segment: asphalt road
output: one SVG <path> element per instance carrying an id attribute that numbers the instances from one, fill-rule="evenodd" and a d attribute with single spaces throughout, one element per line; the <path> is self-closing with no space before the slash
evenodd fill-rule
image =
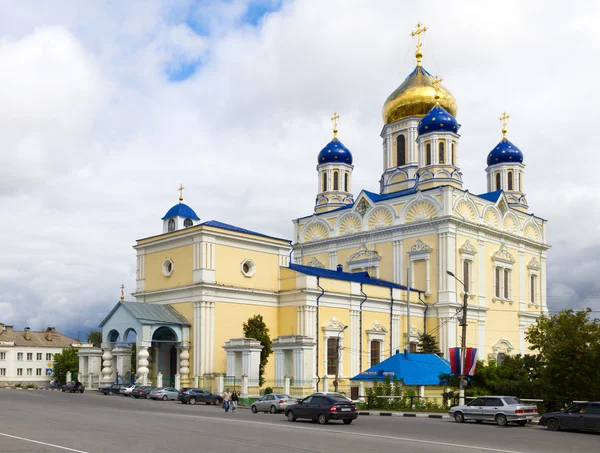
<path id="1" fill-rule="evenodd" d="M 359 417 L 352 425 L 333 423 L 323 426 L 309 422 L 288 422 L 283 415 L 255 414 L 241 408 L 237 414 L 225 414 L 219 407 L 198 405 L 193 406 L 172 402 L 137 400 L 120 396 L 105 396 L 92 391 L 81 394 L 66 394 L 62 392 L 1 389 L 0 394 L 0 453 L 33 452 L 117 453 L 213 452 L 217 453 L 278 452 L 320 453 L 377 452 L 538 452 L 597 451 L 600 446 L 600 435 L 594 434 L 559 432 L 553 433 L 534 425 L 501 427 L 493 425 L 459 424 L 449 420 L 370 416 Z"/>

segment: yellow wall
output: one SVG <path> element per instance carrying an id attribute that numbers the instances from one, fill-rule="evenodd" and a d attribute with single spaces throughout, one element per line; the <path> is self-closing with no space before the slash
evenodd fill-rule
<path id="1" fill-rule="evenodd" d="M 216 256 L 216 266 L 215 277 L 217 284 L 223 284 L 256 289 L 264 289 L 276 291 L 278 289 L 279 269 L 278 255 L 273 253 L 268 253 L 217 244 L 215 252 Z M 255 274 L 251 277 L 244 276 L 240 269 L 241 263 L 247 259 L 252 260 L 256 266 Z"/>
<path id="2" fill-rule="evenodd" d="M 192 245 L 175 248 L 165 251 L 150 253 L 145 256 L 145 291 L 150 291 L 192 285 L 193 277 L 193 252 Z M 174 262 L 174 269 L 172 273 L 169 277 L 164 276 L 162 269 L 163 263 L 168 258 Z"/>
<path id="3" fill-rule="evenodd" d="M 315 258 L 325 266 L 325 268 L 329 268 L 329 257 L 327 252 L 323 252 L 325 253 L 315 254 L 309 254 L 302 257 L 302 264 L 304 265 L 308 265 L 308 261 L 309 263 L 313 257 Z"/>
<path id="4" fill-rule="evenodd" d="M 298 334 L 297 329 L 297 307 L 293 306 L 288 307 L 283 307 L 279 308 L 278 318 L 279 320 L 279 336 L 288 335 L 294 335 Z"/>
<path id="5" fill-rule="evenodd" d="M 280 276 L 280 291 L 288 291 L 296 289 L 296 276 L 298 275 L 295 271 L 282 267 L 279 268 Z"/>
<path id="6" fill-rule="evenodd" d="M 193 340 L 194 319 L 193 314 L 193 303 L 190 302 L 171 304 L 174 309 L 179 313 L 186 318 L 191 325 L 190 328 L 189 338 L 188 340 L 190 343 L 192 348 L 194 347 Z M 190 375 L 192 375 L 193 366 L 193 350 L 190 350 L 190 365 L 189 367 L 190 371 Z"/>

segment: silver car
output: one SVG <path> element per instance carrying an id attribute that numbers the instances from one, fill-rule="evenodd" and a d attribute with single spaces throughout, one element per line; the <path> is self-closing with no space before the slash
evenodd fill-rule
<path id="1" fill-rule="evenodd" d="M 288 405 L 295 404 L 297 403 L 297 399 L 291 397 L 291 396 L 283 394 L 269 394 L 265 395 L 251 405 L 251 410 L 253 413 L 262 412 L 269 412 L 273 414 L 280 412 L 284 412 Z"/>
<path id="2" fill-rule="evenodd" d="M 155 400 L 161 400 L 165 401 L 170 400 L 177 400 L 179 392 L 176 388 L 162 388 L 156 388 L 152 389 L 148 397 Z"/>
<path id="3" fill-rule="evenodd" d="M 499 426 L 505 426 L 509 423 L 516 423 L 521 426 L 525 425 L 534 418 L 538 416 L 537 406 L 523 403 L 518 398 L 510 396 L 484 396 L 477 398 L 465 405 L 452 407 L 449 411 L 449 415 L 454 418 L 456 422 L 462 423 L 466 420 L 473 420 L 479 423 L 486 421 L 496 422 Z"/>
<path id="4" fill-rule="evenodd" d="M 119 391 L 120 394 L 125 396 L 130 397 L 131 396 L 131 392 L 137 387 L 134 385 L 129 385 L 125 387 L 122 387 Z"/>

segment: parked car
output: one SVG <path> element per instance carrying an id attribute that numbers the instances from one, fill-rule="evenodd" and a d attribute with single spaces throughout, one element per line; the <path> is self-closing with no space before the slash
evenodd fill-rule
<path id="1" fill-rule="evenodd" d="M 196 404 L 198 402 L 202 402 L 207 404 L 211 404 L 218 405 L 222 404 L 223 400 L 221 396 L 210 392 L 206 390 L 195 388 L 183 388 L 179 393 L 177 399 L 184 404 L 188 403 L 192 405 Z"/>
<path id="2" fill-rule="evenodd" d="M 164 401 L 171 400 L 177 400 L 179 392 L 176 388 L 166 388 L 153 388 L 149 394 L 149 398 L 154 400 L 158 400 L 160 399 Z"/>
<path id="3" fill-rule="evenodd" d="M 103 387 L 101 391 L 103 394 L 108 395 L 119 394 L 121 389 L 121 388 L 126 387 L 122 384 L 111 384 L 113 385 Z"/>
<path id="4" fill-rule="evenodd" d="M 85 387 L 81 382 L 77 381 L 73 382 L 68 382 L 64 385 L 61 388 L 62 392 L 77 393 L 84 393 Z"/>
<path id="5" fill-rule="evenodd" d="M 309 419 L 317 421 L 321 424 L 325 424 L 332 420 L 343 420 L 344 424 L 349 424 L 358 417 L 357 407 L 344 396 L 328 395 L 319 394 L 318 393 L 309 396 L 296 404 L 290 405 L 285 409 L 285 414 L 290 423 L 299 419 Z"/>
<path id="6" fill-rule="evenodd" d="M 509 423 L 516 423 L 521 426 L 525 425 L 531 420 L 538 415 L 537 406 L 523 403 L 518 398 L 510 396 L 485 396 L 477 398 L 465 405 L 452 407 L 449 411 L 449 415 L 458 423 L 462 423 L 466 420 L 473 420 L 479 423 L 486 421 L 496 422 L 499 426 L 505 426 Z"/>
<path id="7" fill-rule="evenodd" d="M 334 396 L 349 399 L 347 400 L 352 401 L 352 399 L 348 397 L 344 394 L 339 392 L 316 392 L 312 395 L 318 394 L 319 395 Z"/>
<path id="8" fill-rule="evenodd" d="M 593 431 L 600 432 L 600 402 L 585 402 L 572 405 L 563 411 L 546 413 L 540 418 L 539 423 L 542 426 L 546 426 L 549 431 L 568 430 Z"/>
<path id="9" fill-rule="evenodd" d="M 131 396 L 137 399 L 140 398 L 146 398 L 146 400 L 149 396 L 149 394 L 152 389 L 152 387 L 148 386 L 139 386 L 131 392 Z"/>
<path id="10" fill-rule="evenodd" d="M 265 395 L 251 405 L 251 410 L 253 413 L 262 412 L 269 412 L 273 414 L 280 412 L 285 412 L 285 410 L 289 405 L 298 403 L 298 400 L 288 395 L 282 394 L 269 394 Z"/>
<path id="11" fill-rule="evenodd" d="M 123 394 L 121 395 L 129 397 L 131 396 L 131 392 L 138 386 L 130 384 L 125 386 L 120 389 L 120 394 Z"/>

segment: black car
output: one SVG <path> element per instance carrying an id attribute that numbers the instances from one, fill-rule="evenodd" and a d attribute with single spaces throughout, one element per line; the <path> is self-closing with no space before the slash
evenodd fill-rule
<path id="1" fill-rule="evenodd" d="M 319 422 L 321 424 L 325 424 L 332 420 L 343 420 L 344 424 L 349 424 L 358 417 L 357 407 L 352 402 L 343 396 L 339 396 L 323 394 L 313 394 L 299 402 L 286 408 L 285 415 L 290 422 L 296 421 L 296 419 L 308 419 Z"/>
<path id="2" fill-rule="evenodd" d="M 84 393 L 85 388 L 83 384 L 78 381 L 74 381 L 76 382 L 69 382 L 62 386 L 61 388 L 62 392 L 77 393 Z"/>
<path id="3" fill-rule="evenodd" d="M 149 397 L 149 393 L 151 392 L 152 388 L 153 387 L 147 386 L 139 386 L 134 389 L 131 393 L 131 397 L 133 397 L 137 399 L 139 398 L 143 398 L 148 399 Z"/>
<path id="4" fill-rule="evenodd" d="M 113 385 L 102 387 L 100 390 L 103 394 L 108 395 L 119 394 L 121 388 L 126 387 L 126 385 L 122 384 L 111 384 Z"/>
<path id="5" fill-rule="evenodd" d="M 539 421 L 539 425 L 546 426 L 550 431 L 567 430 L 594 431 L 600 432 L 600 402 L 584 402 L 572 405 L 563 411 L 559 412 L 552 412 L 543 414 Z"/>
<path id="6" fill-rule="evenodd" d="M 207 405 L 211 404 L 218 405 L 222 404 L 223 400 L 221 396 L 202 389 L 196 388 L 184 388 L 180 390 L 178 396 L 178 400 L 185 404 L 189 403 L 189 404 L 193 405 L 198 402 L 202 402 L 207 404 Z"/>

